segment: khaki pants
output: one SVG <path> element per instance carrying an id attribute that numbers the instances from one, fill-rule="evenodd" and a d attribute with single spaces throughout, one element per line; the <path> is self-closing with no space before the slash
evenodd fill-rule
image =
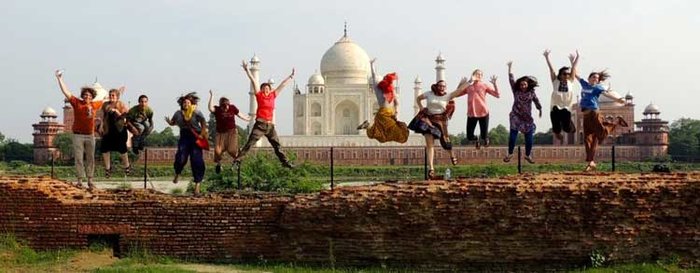
<path id="1" fill-rule="evenodd" d="M 282 150 L 275 128 L 274 124 L 256 121 L 253 127 L 246 144 L 244 146 L 239 153 L 237 159 L 238 160 L 242 159 L 245 155 L 259 139 L 263 137 L 263 136 L 267 138 L 273 148 L 275 153 L 280 161 L 284 164 L 288 164 L 289 160 Z"/>
<path id="2" fill-rule="evenodd" d="M 236 158 L 238 151 L 238 137 L 237 130 L 235 128 L 224 133 L 217 132 L 215 138 L 214 161 L 218 163 L 221 161 L 224 152 L 228 153 L 232 158 Z"/>
<path id="3" fill-rule="evenodd" d="M 598 111 L 592 110 L 585 110 L 583 113 L 583 124 L 584 142 L 586 154 L 586 162 L 594 161 L 597 148 L 600 142 L 603 142 L 610 132 L 614 130 L 616 126 L 615 124 L 604 121 Z"/>
<path id="4" fill-rule="evenodd" d="M 74 156 L 76 171 L 79 181 L 86 177 L 86 171 L 88 178 L 92 178 L 94 174 L 95 158 L 95 139 L 93 135 L 73 134 L 73 144 Z M 85 161 L 87 161 L 87 166 L 85 166 Z"/>

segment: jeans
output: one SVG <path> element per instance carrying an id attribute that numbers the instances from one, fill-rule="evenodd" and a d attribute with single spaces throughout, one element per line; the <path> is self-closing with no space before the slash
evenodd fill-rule
<path id="1" fill-rule="evenodd" d="M 534 133 L 534 129 L 529 132 L 524 134 L 525 136 L 525 144 L 526 146 L 525 151 L 525 155 L 530 157 L 533 144 Z M 509 134 L 508 151 L 509 154 L 513 154 L 514 149 L 517 138 L 519 131 L 517 130 L 513 130 L 511 129 Z"/>

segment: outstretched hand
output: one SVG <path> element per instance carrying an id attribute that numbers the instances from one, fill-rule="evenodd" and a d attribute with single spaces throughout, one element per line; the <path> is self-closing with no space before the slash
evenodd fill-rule
<path id="1" fill-rule="evenodd" d="M 62 78 L 63 72 L 63 70 L 61 69 L 57 69 L 59 70 L 55 70 L 55 76 L 58 78 Z"/>
<path id="2" fill-rule="evenodd" d="M 549 56 L 551 52 L 552 51 L 548 49 L 544 49 L 546 50 L 543 52 L 543 55 L 545 58 L 549 58 Z"/>
<path id="3" fill-rule="evenodd" d="M 293 68 L 291 73 L 289 77 L 292 78 L 294 77 L 295 73 L 295 68 Z"/>
<path id="4" fill-rule="evenodd" d="M 210 98 L 211 97 L 213 97 L 213 92 L 211 88 L 209 91 Z"/>
<path id="5" fill-rule="evenodd" d="M 242 65 L 241 63 L 242 68 L 246 71 L 248 70 L 248 63 L 244 60 L 242 60 Z"/>
<path id="6" fill-rule="evenodd" d="M 539 114 L 539 118 L 543 117 L 542 116 L 542 110 L 540 109 L 538 109 Z"/>
<path id="7" fill-rule="evenodd" d="M 496 85 L 497 77 L 498 76 L 494 75 L 490 77 L 490 82 L 494 85 Z"/>
<path id="8" fill-rule="evenodd" d="M 170 117 L 164 116 L 166 117 L 164 117 L 167 124 L 169 125 L 173 125 L 173 123 Z"/>

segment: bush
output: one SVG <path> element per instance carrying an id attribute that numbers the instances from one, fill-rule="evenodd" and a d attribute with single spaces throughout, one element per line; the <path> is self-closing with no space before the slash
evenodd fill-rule
<path id="1" fill-rule="evenodd" d="M 243 188 L 256 191 L 263 191 L 289 193 L 309 192 L 321 190 L 322 183 L 311 179 L 311 173 L 315 172 L 316 168 L 305 163 L 299 165 L 293 169 L 284 168 L 279 162 L 276 157 L 266 153 L 255 153 L 247 156 L 240 167 L 241 177 L 241 184 Z M 238 185 L 238 177 L 237 170 L 233 170 L 226 168 L 219 174 L 210 174 L 202 185 L 202 191 L 221 191 L 237 189 Z"/>

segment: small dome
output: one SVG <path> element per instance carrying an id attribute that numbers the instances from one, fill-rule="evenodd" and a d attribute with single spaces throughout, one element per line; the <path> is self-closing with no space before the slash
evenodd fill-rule
<path id="1" fill-rule="evenodd" d="M 324 85 L 325 83 L 325 81 L 321 74 L 317 71 L 315 71 L 315 73 L 309 78 L 308 83 L 310 85 Z"/>
<path id="2" fill-rule="evenodd" d="M 658 106 L 652 103 L 649 104 L 649 105 L 645 107 L 643 114 L 647 115 L 648 114 L 656 114 L 656 115 L 660 114 L 660 110 Z"/>
<path id="3" fill-rule="evenodd" d="M 417 84 L 423 83 L 422 82 L 422 81 L 420 77 L 418 75 L 415 79 L 414 83 Z"/>
<path id="4" fill-rule="evenodd" d="M 629 92 L 625 95 L 625 99 L 630 100 L 632 100 L 634 98 L 632 93 L 630 92 Z"/>
<path id="5" fill-rule="evenodd" d="M 52 108 L 51 107 L 46 107 L 43 111 L 42 110 L 41 117 L 56 117 L 57 115 L 56 111 Z"/>
<path id="6" fill-rule="evenodd" d="M 271 86 L 275 84 L 275 80 L 273 78 L 269 78 L 267 81 L 267 83 L 271 85 Z"/>
<path id="7" fill-rule="evenodd" d="M 254 55 L 250 60 L 251 63 L 259 63 L 260 61 L 257 55 Z"/>

